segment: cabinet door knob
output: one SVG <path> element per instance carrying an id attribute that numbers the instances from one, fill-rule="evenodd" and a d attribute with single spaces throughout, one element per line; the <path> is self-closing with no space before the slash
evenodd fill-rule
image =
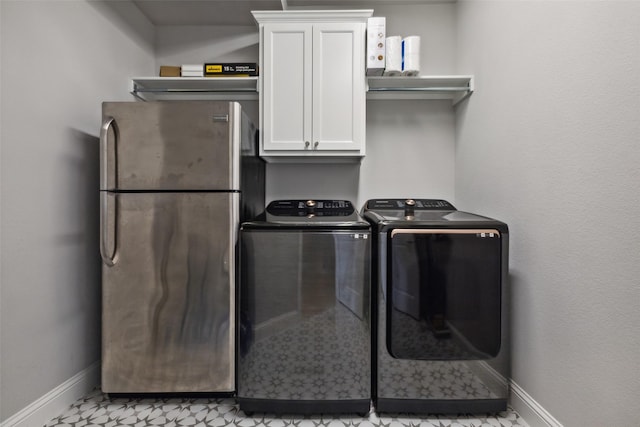
<path id="1" fill-rule="evenodd" d="M 309 141 L 305 141 L 305 149 L 309 148 L 310 144 L 310 143 Z"/>
<path id="2" fill-rule="evenodd" d="M 316 141 L 314 143 L 314 149 L 317 149 L 318 145 L 320 144 L 318 143 L 320 142 Z"/>

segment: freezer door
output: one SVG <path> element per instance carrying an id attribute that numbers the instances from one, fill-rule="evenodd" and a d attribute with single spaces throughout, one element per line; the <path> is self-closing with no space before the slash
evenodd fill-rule
<path id="1" fill-rule="evenodd" d="M 101 190 L 240 190 L 239 166 L 241 133 L 247 131 L 240 118 L 243 114 L 239 104 L 235 102 L 211 101 L 166 101 L 162 102 L 103 102 L 103 122 L 101 132 L 102 179 Z"/>
<path id="2" fill-rule="evenodd" d="M 109 393 L 195 392 L 232 392 L 235 388 L 235 251 L 239 197 L 238 193 L 104 193 L 106 214 L 113 227 L 104 234 L 107 258 L 103 264 L 103 304 L 102 391 Z"/>

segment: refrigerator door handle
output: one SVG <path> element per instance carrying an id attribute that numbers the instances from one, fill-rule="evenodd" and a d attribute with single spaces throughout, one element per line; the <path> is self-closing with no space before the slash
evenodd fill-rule
<path id="1" fill-rule="evenodd" d="M 100 251 L 103 262 L 108 266 L 111 267 L 115 265 L 117 261 L 117 256 L 116 252 L 117 242 L 116 238 L 117 234 L 116 230 L 117 226 L 117 206 L 118 200 L 116 196 L 106 191 L 101 191 L 100 208 Z M 113 218 L 110 218 L 109 213 L 109 198 L 110 196 L 114 197 L 114 204 L 112 212 L 114 212 Z M 110 250 L 107 244 L 111 235 L 114 248 Z"/>
<path id="2" fill-rule="evenodd" d="M 108 116 L 102 125 L 100 133 L 101 159 L 100 170 L 101 168 L 100 187 L 102 191 L 100 202 L 100 249 L 102 260 L 107 266 L 111 266 L 115 265 L 116 259 L 116 235 L 117 219 L 115 213 L 112 219 L 109 215 L 109 194 L 108 190 L 110 177 L 108 169 L 109 159 L 108 131 L 113 127 L 115 140 L 113 144 L 113 155 L 112 159 L 113 165 L 112 178 L 114 182 L 114 188 L 117 188 L 117 149 L 118 129 L 114 117 Z M 107 245 L 110 235 L 112 236 L 113 247 L 110 251 Z M 117 199 L 114 194 L 114 201 L 113 212 L 117 213 Z M 112 231 L 111 235 L 108 231 Z"/>
<path id="3" fill-rule="evenodd" d="M 231 274 L 231 279 L 235 281 L 235 275 L 234 252 L 238 242 L 238 237 L 237 226 L 239 223 L 239 218 L 238 209 L 236 204 L 232 204 L 231 207 L 230 216 L 229 233 L 230 241 L 229 245 L 225 250 L 223 256 L 223 272 Z"/>

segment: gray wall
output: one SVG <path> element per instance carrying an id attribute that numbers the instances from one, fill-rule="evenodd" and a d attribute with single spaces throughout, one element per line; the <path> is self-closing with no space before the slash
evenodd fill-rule
<path id="1" fill-rule="evenodd" d="M 640 417 L 640 363 L 640 309 L 640 225 L 640 37 L 640 3 L 631 1 L 592 2 L 588 1 L 458 1 L 458 36 L 459 72 L 476 74 L 477 91 L 458 113 L 456 147 L 456 197 L 459 207 L 505 220 L 511 228 L 511 285 L 513 293 L 513 380 L 565 426 L 636 426 Z"/>
<path id="2" fill-rule="evenodd" d="M 153 28 L 130 4 L 119 2 L 108 3 L 79 1 L 21 1 L 1 0 L 0 4 L 1 24 L 1 131 L 0 198 L 1 218 L 0 311 L 0 422 L 5 420 L 76 374 L 84 370 L 100 358 L 100 261 L 98 251 L 98 135 L 102 100 L 128 100 L 128 79 L 134 75 L 152 75 L 154 71 Z"/>

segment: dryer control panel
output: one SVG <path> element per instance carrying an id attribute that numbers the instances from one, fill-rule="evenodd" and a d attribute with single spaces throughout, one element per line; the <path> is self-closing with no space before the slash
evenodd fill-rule
<path id="1" fill-rule="evenodd" d="M 392 210 L 404 209 L 423 210 L 444 210 L 451 211 L 456 209 L 453 205 L 446 201 L 441 199 L 375 199 L 373 200 L 369 200 L 366 205 L 366 209 L 371 210 L 383 210 L 387 209 Z"/>

